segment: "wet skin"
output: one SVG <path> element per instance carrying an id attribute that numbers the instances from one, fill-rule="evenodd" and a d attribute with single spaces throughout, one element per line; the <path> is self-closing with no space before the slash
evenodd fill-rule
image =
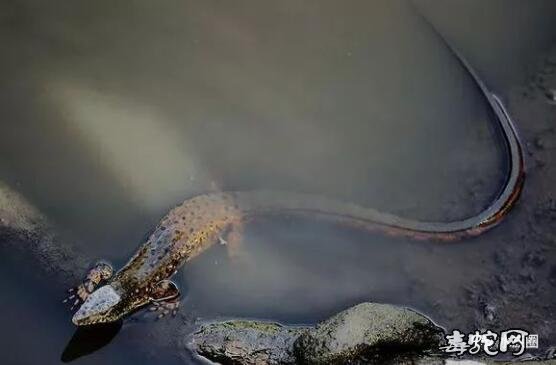
<path id="1" fill-rule="evenodd" d="M 77 325 L 87 325 L 114 321 L 150 303 L 154 304 L 159 311 L 161 316 L 176 311 L 179 304 L 179 291 L 176 285 L 168 280 L 187 261 L 195 257 L 218 241 L 227 243 L 232 256 L 234 248 L 238 243 L 236 231 L 240 228 L 242 216 L 234 202 L 233 194 L 222 193 L 200 196 L 187 200 L 181 205 L 170 211 L 161 221 L 147 240 L 125 266 L 114 275 L 110 275 L 112 269 L 105 263 L 100 263 L 91 269 L 86 280 L 73 290 L 69 298 L 75 306 L 83 302 L 72 320 Z M 224 241 L 224 234 L 228 237 L 228 242 Z M 100 284 L 104 285 L 97 289 Z"/>

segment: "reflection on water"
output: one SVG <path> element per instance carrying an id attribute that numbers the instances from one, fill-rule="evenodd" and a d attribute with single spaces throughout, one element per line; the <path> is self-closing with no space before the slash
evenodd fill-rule
<path id="1" fill-rule="evenodd" d="M 82 89 L 83 85 L 75 85 L 61 81 L 56 81 L 49 85 L 54 105 L 58 105 L 64 116 L 67 127 L 85 146 L 95 151 L 99 160 L 103 161 L 103 168 L 112 175 L 116 183 L 124 187 L 134 204 L 146 210 L 154 209 L 156 214 L 161 205 L 176 203 L 177 194 L 184 194 L 184 187 L 178 187 L 177 181 L 189 186 L 196 179 L 205 182 L 209 180 L 200 173 L 191 158 L 193 155 L 179 134 L 179 129 L 161 114 L 156 112 L 155 107 L 125 100 L 125 98 L 112 95 L 107 95 L 97 90 Z M 192 195 L 186 189 L 185 194 Z"/>
<path id="2" fill-rule="evenodd" d="M 4 73 L 0 103 L 5 116 L 0 126 L 0 177 L 14 184 L 77 241 L 88 255 L 125 262 L 143 236 L 169 207 L 194 194 L 213 189 L 239 189 L 272 188 L 326 194 L 410 217 L 444 220 L 463 217 L 482 209 L 498 190 L 504 176 L 504 158 L 487 108 L 470 78 L 404 1 L 356 2 L 320 1 L 245 1 L 229 3 L 208 0 L 156 3 L 139 0 L 125 6 L 106 1 L 85 2 L 28 0 L 2 5 L 0 41 L 9 52 L 0 61 Z M 192 318 L 236 315 L 274 319 L 299 323 L 316 321 L 334 311 L 363 299 L 410 305 L 433 315 L 441 312 L 430 299 L 414 289 L 416 281 L 430 280 L 431 291 L 441 295 L 465 275 L 480 275 L 485 268 L 470 269 L 476 243 L 443 247 L 367 235 L 316 222 L 284 219 L 261 219 L 247 227 L 242 265 L 232 265 L 218 246 L 183 270 L 182 286 L 188 285 L 183 311 Z M 23 264 L 7 270 L 0 280 L 14 300 L 0 302 L 3 309 L 26 316 L 46 362 L 96 363 L 110 359 L 112 363 L 144 362 L 154 325 L 144 324 L 116 329 L 73 334 L 68 315 L 57 307 L 62 289 L 29 277 L 25 289 L 12 283 L 28 268 Z M 25 352 L 26 336 L 2 338 L 15 352 L 12 359 L 37 360 Z M 39 307 L 22 294 L 42 293 L 45 303 Z M 430 267 L 445 267 L 444 275 L 431 279 Z M 14 318 L 2 315 L 11 330 L 18 327 Z M 38 322 L 49 330 L 35 330 Z M 162 354 L 149 354 L 160 361 Z"/>

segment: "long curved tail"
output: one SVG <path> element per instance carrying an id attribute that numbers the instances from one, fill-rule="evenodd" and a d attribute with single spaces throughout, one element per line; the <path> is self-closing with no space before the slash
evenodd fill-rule
<path id="1" fill-rule="evenodd" d="M 476 215 L 465 219 L 451 222 L 424 222 L 400 217 L 368 208 L 361 207 L 354 204 L 342 202 L 316 195 L 269 191 L 235 192 L 234 196 L 238 207 L 247 214 L 256 213 L 277 213 L 310 214 L 334 219 L 364 229 L 382 232 L 389 235 L 410 237 L 414 239 L 425 240 L 450 241 L 478 235 L 498 224 L 515 204 L 519 197 L 523 186 L 525 174 L 522 148 L 514 124 L 499 98 L 488 90 L 486 86 L 466 60 L 454 49 L 448 45 L 463 66 L 473 78 L 492 109 L 502 133 L 508 154 L 509 162 L 509 168 L 503 188 L 492 203 L 485 209 Z"/>

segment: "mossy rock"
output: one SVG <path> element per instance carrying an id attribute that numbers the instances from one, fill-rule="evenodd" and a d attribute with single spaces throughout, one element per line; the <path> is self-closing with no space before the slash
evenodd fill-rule
<path id="1" fill-rule="evenodd" d="M 228 321 L 204 324 L 193 334 L 190 345 L 200 355 L 223 364 L 267 364 L 271 365 L 284 364 L 295 364 L 295 359 L 293 353 L 293 342 L 307 329 L 303 327 L 284 326 L 278 323 L 259 321 L 232 320 Z"/>
<path id="2" fill-rule="evenodd" d="M 346 310 L 322 322 L 313 329 L 300 335 L 294 345 L 294 353 L 299 362 L 307 364 L 323 364 L 344 363 L 362 359 L 382 361 L 387 358 L 396 357 L 403 353 L 424 353 L 428 351 L 437 351 L 443 339 L 443 330 L 432 323 L 428 318 L 409 309 L 391 305 L 371 303 L 363 303 Z"/>

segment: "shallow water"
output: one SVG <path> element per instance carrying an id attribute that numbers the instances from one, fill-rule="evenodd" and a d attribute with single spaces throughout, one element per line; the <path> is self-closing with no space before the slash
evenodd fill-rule
<path id="1" fill-rule="evenodd" d="M 353 2 L 244 1 L 232 4 L 206 0 L 157 3 L 137 0 L 127 7 L 110 2 L 28 1 L 2 5 L 0 38 L 5 50 L 0 65 L 3 70 L 0 105 L 5 115 L 0 127 L 0 178 L 17 187 L 92 258 L 103 257 L 117 264 L 124 264 L 144 235 L 170 207 L 195 194 L 211 190 L 278 189 L 319 193 L 419 219 L 448 220 L 468 216 L 484 208 L 500 189 L 507 162 L 489 111 L 473 82 L 436 35 L 407 3 L 401 1 Z M 187 294 L 181 311 L 193 317 L 210 318 L 230 316 L 256 317 L 294 323 L 312 323 L 361 300 L 370 300 L 408 305 L 443 321 L 440 325 L 470 325 L 449 317 L 429 294 L 443 296 L 467 276 L 487 274 L 492 269 L 478 262 L 477 246 L 490 238 L 442 247 L 366 234 L 309 220 L 263 217 L 247 227 L 244 242 L 245 261 L 234 267 L 222 246 L 215 247 L 180 272 L 179 282 Z M 9 364 L 54 363 L 71 360 L 78 365 L 109 360 L 113 363 L 183 362 L 186 355 L 169 351 L 152 353 L 148 350 L 153 323 L 131 323 L 99 337 L 112 340 L 98 350 L 73 360 L 72 346 L 78 355 L 89 352 L 81 347 L 90 339 L 66 347 L 75 330 L 59 301 L 63 288 L 38 278 L 26 258 L 3 259 L 0 273 L 1 297 L 2 340 Z M 479 61 L 486 47 L 469 45 L 479 35 L 460 26 L 458 15 L 425 1 L 417 3 L 452 38 L 463 40 L 462 47 Z M 505 74 L 488 62 L 478 62 L 478 67 L 502 91 L 531 57 L 517 55 Z M 537 29 L 523 29 L 517 41 L 542 48 L 547 36 Z M 541 29 L 556 7 L 548 2 L 538 2 L 531 12 Z M 419 279 L 431 288 L 427 295 L 415 289 Z M 489 26 L 500 31 L 507 19 L 496 18 Z"/>

